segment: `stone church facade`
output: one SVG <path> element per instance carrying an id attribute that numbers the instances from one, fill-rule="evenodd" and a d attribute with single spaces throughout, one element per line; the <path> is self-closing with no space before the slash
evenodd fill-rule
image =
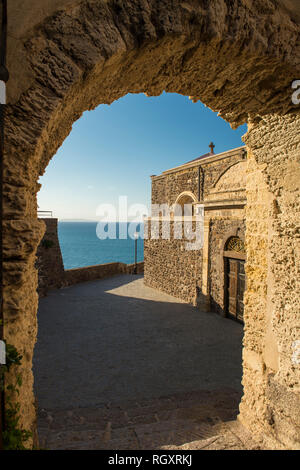
<path id="1" fill-rule="evenodd" d="M 193 208 L 192 223 L 195 231 L 195 214 L 200 203 L 204 209 L 204 231 L 202 247 L 195 250 L 186 250 L 186 239 L 175 239 L 174 234 L 174 220 L 171 215 L 171 239 L 163 239 L 162 234 L 163 214 L 158 217 L 160 225 L 160 236 L 156 239 L 151 238 L 145 239 L 144 254 L 144 279 L 146 285 L 163 291 L 208 311 L 212 310 L 224 315 L 243 321 L 243 295 L 245 287 L 245 217 L 246 195 L 246 148 L 242 147 L 214 155 L 212 146 L 211 152 L 178 167 L 168 170 L 157 176 L 152 176 L 152 204 L 184 205 L 191 204 Z M 154 219 L 150 217 L 148 221 L 148 229 Z"/>

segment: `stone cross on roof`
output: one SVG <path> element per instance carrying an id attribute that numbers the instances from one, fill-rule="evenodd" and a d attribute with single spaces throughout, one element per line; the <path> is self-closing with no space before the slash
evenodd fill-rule
<path id="1" fill-rule="evenodd" d="M 214 145 L 212 141 L 209 145 L 209 146 L 211 149 L 211 153 L 215 153 L 214 152 L 215 145 Z"/>

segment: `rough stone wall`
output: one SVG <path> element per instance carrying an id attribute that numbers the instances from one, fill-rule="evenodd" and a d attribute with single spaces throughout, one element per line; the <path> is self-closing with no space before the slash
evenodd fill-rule
<path id="1" fill-rule="evenodd" d="M 66 270 L 64 272 L 64 276 L 62 284 L 62 287 L 70 286 L 75 284 L 84 282 L 97 280 L 116 275 L 121 274 L 134 274 L 135 268 L 134 264 L 127 265 L 123 263 L 107 263 L 99 265 L 91 266 Z M 143 261 L 136 264 L 136 274 L 142 274 L 144 269 L 144 265 Z"/>
<path id="2" fill-rule="evenodd" d="M 46 231 L 37 251 L 37 259 L 36 266 L 38 270 L 38 280 L 39 278 L 38 289 L 39 295 L 46 295 L 49 289 L 58 288 L 62 285 L 64 277 L 64 269 L 62 256 L 57 231 L 57 219 L 53 218 L 48 218 L 46 219 L 42 219 L 45 223 L 46 227 Z"/>
<path id="3" fill-rule="evenodd" d="M 299 146 L 299 119 L 293 112 L 300 111 L 291 102 L 291 82 L 300 75 L 299 56 L 299 24 L 281 9 L 276 1 L 226 0 L 199 1 L 159 0 L 130 0 L 48 1 L 41 9 L 41 1 L 25 1 L 26 14 L 20 15 L 19 1 L 9 3 L 9 20 L 8 63 L 11 74 L 8 89 L 4 174 L 4 292 L 5 338 L 17 347 L 24 356 L 22 364 L 23 384 L 21 391 L 21 424 L 28 428 L 34 428 L 35 414 L 32 386 L 32 355 L 36 337 L 37 273 L 34 267 L 36 250 L 43 235 L 44 225 L 36 219 L 38 178 L 83 111 L 94 108 L 101 103 L 110 103 L 130 92 L 143 92 L 157 97 L 162 91 L 181 93 L 203 102 L 235 126 L 250 120 L 254 123 L 246 141 L 249 149 L 253 147 L 252 164 L 259 168 L 248 172 L 250 204 L 247 215 L 253 227 L 260 227 L 251 242 L 251 231 L 246 237 L 250 255 L 255 257 L 248 263 L 247 275 L 249 287 L 245 312 L 244 383 L 245 396 L 241 408 L 241 419 L 259 436 L 263 431 L 277 446 L 294 447 L 299 441 L 296 432 L 296 419 L 291 410 L 292 399 L 280 402 L 282 406 L 272 404 L 278 394 L 296 397 L 299 367 L 291 363 L 290 354 L 292 339 L 298 336 L 298 317 L 295 313 L 297 276 L 292 278 L 296 268 L 294 225 L 295 217 L 295 174 L 295 156 Z M 278 368 L 271 366 L 277 386 L 266 378 L 264 363 L 273 363 L 269 349 L 278 351 Z M 259 192 L 262 172 L 269 192 Z M 270 200 L 262 201 L 262 195 L 270 194 Z M 266 219 L 264 203 L 270 216 Z M 274 339 L 266 342 L 265 337 Z"/>
<path id="4" fill-rule="evenodd" d="M 36 421 L 35 398 L 33 394 L 33 385 L 32 362 L 34 346 L 37 334 L 37 320 L 38 296 L 37 292 L 38 280 L 37 270 L 35 268 L 35 252 L 43 235 L 45 227 L 43 223 L 34 219 L 16 219 L 3 222 L 3 235 L 4 241 L 3 254 L 4 258 L 3 271 L 4 278 L 3 282 L 4 296 L 3 301 L 4 323 L 4 332 L 6 341 L 16 347 L 19 353 L 23 356 L 21 365 L 18 369 L 18 373 L 22 376 L 22 385 L 19 389 L 20 394 L 11 398 L 21 405 L 21 426 L 25 429 L 34 431 L 32 436 L 36 436 Z M 15 384 L 15 375 L 13 370 L 6 379 L 6 384 Z M 31 446 L 31 440 L 27 444 Z"/>
<path id="5" fill-rule="evenodd" d="M 224 248 L 224 244 L 230 236 L 238 235 L 243 241 L 245 237 L 245 221 L 242 219 L 233 219 L 225 216 L 221 218 L 215 218 L 210 221 L 209 248 L 209 285 L 210 303 L 212 310 L 223 315 L 225 314 L 224 295 L 224 261 L 223 256 Z"/>
<path id="6" fill-rule="evenodd" d="M 178 240 L 174 238 L 174 225 L 171 221 L 170 240 L 166 240 L 162 239 L 162 223 L 160 223 L 160 239 L 144 239 L 144 281 L 146 285 L 167 293 L 190 303 L 194 303 L 196 298 L 196 285 L 201 289 L 202 273 L 202 250 L 193 250 L 187 251 L 185 247 L 186 239 Z M 195 231 L 195 224 L 193 228 Z"/>
<path id="7" fill-rule="evenodd" d="M 246 149 L 238 150 L 236 154 L 232 155 L 228 158 L 225 158 L 221 160 L 217 160 L 214 162 L 207 162 L 203 164 L 204 176 L 204 181 L 203 196 L 204 200 L 208 198 L 209 193 L 228 170 L 239 162 L 245 161 L 246 157 Z M 223 189 L 229 189 L 235 187 L 236 185 L 235 179 L 230 176 L 230 179 L 227 183 L 227 187 L 224 185 Z M 243 173 L 240 177 L 243 178 Z"/>
<path id="8" fill-rule="evenodd" d="M 189 191 L 193 193 L 196 199 L 198 198 L 198 166 L 186 169 L 179 169 L 176 171 L 155 177 L 152 177 L 152 204 L 174 204 L 178 196 L 185 191 Z M 211 162 L 207 161 L 199 162 L 203 169 L 203 175 L 200 182 L 200 192 L 203 198 L 207 197 L 209 192 L 217 182 L 220 177 L 233 165 L 243 160 L 246 155 L 246 151 L 238 150 L 235 155 L 230 155 L 230 157 Z"/>
<path id="9" fill-rule="evenodd" d="M 169 174 L 165 176 L 161 176 L 157 178 L 152 178 L 152 204 L 167 204 L 171 205 L 175 203 L 177 198 L 182 192 L 187 191 L 191 191 L 197 198 L 198 188 L 198 168 L 191 168 L 193 169 L 184 170 Z"/>
<path id="10" fill-rule="evenodd" d="M 247 277 L 247 289 L 245 297 L 245 330 L 243 360 L 244 366 L 244 395 L 240 409 L 241 413 L 240 418 L 258 435 L 262 435 L 265 442 L 271 447 L 300 448 L 300 376 L 299 353 L 295 347 L 295 341 L 300 339 L 299 292 L 299 207 L 300 203 L 299 190 L 300 173 L 299 169 L 300 149 L 300 119 L 298 114 L 283 117 L 267 116 L 251 126 L 245 140 L 251 151 L 248 162 L 247 193 L 247 207 L 246 211 L 247 225 L 246 235 L 247 257 L 246 273 Z"/>
<path id="11" fill-rule="evenodd" d="M 191 252 L 185 250 L 185 240 L 157 240 L 149 238 L 145 243 L 144 251 L 145 255 L 145 283 L 151 286 L 191 303 L 195 303 L 196 295 L 196 286 L 202 289 L 202 250 Z M 226 198 L 228 200 L 236 198 L 237 194 L 244 196 L 245 187 L 240 186 L 245 182 L 245 149 L 237 151 L 219 159 L 217 155 L 210 160 L 201 162 L 203 172 L 200 178 L 200 197 L 205 198 L 202 202 L 218 200 Z M 212 222 L 210 234 L 214 238 L 210 242 L 210 269 L 209 276 L 212 280 L 211 288 L 212 304 L 218 312 L 217 303 L 222 310 L 223 307 L 221 288 L 224 280 L 218 278 L 223 273 L 218 254 L 222 236 L 226 233 L 223 231 L 236 226 L 235 216 L 243 220 L 244 213 L 238 210 L 215 211 L 211 214 L 206 213 L 205 217 L 216 217 L 220 222 Z M 152 178 L 152 204 L 173 204 L 181 193 L 187 191 L 193 193 L 197 200 L 198 192 L 198 166 L 187 169 L 181 169 Z M 231 192 L 238 187 L 239 192 Z M 236 167 L 238 171 L 233 171 Z M 220 188 L 221 193 L 217 193 Z"/>

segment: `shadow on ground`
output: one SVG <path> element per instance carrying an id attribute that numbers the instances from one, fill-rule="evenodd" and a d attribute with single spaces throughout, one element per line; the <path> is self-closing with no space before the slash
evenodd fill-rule
<path id="1" fill-rule="evenodd" d="M 129 428 L 138 424 L 141 433 L 141 426 L 160 428 L 158 439 L 167 444 L 166 432 L 170 438 L 170 430 L 163 431 L 164 425 L 178 424 L 177 441 L 182 443 L 187 442 L 185 430 L 187 413 L 194 416 L 188 420 L 189 427 L 192 421 L 199 428 L 199 421 L 209 423 L 210 419 L 230 420 L 235 418 L 242 390 L 241 384 L 242 366 L 241 354 L 243 329 L 241 325 L 212 313 L 205 313 L 170 296 L 144 286 L 142 277 L 124 275 L 54 291 L 40 301 L 38 317 L 39 330 L 34 359 L 35 392 L 38 400 L 41 432 L 45 432 L 47 422 L 50 427 L 56 422 L 56 440 L 58 431 L 70 433 L 73 429 L 78 438 L 80 431 L 75 425 L 86 422 L 91 431 L 90 417 L 98 415 L 98 428 L 93 429 L 90 446 L 96 436 L 102 447 L 107 448 L 103 443 L 122 439 L 122 428 L 128 438 Z M 148 448 L 146 443 L 136 442 L 137 430 L 133 434 L 136 448 Z M 64 430 L 58 426 L 61 419 L 66 427 L 68 415 L 71 419 L 69 428 Z M 135 422 L 130 413 L 136 414 L 140 423 Z M 120 434 L 113 439 L 111 432 Z M 51 448 L 59 448 L 57 441 Z M 105 432 L 110 438 L 105 441 Z"/>

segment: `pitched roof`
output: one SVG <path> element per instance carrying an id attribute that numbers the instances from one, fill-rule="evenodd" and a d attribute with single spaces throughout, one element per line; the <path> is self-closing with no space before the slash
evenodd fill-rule
<path id="1" fill-rule="evenodd" d="M 205 154 L 204 154 L 194 159 L 187 162 L 186 163 L 186 164 L 189 163 L 195 162 L 202 159 L 215 155 L 217 154 L 210 152 Z"/>

